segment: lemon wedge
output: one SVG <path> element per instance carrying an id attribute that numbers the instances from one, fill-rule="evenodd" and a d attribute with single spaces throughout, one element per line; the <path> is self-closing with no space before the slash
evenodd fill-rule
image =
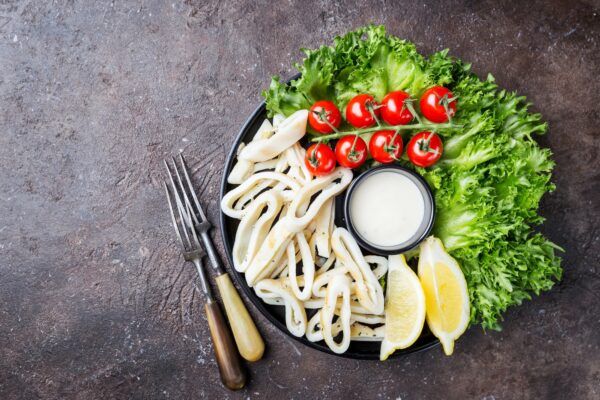
<path id="1" fill-rule="evenodd" d="M 385 360 L 396 350 L 410 347 L 419 337 L 425 322 L 426 308 L 426 302 L 424 292 L 417 276 L 407 264 L 403 255 L 394 255 L 389 257 L 388 266 L 387 287 L 385 305 L 385 329 L 380 351 L 380 360 Z"/>
<path id="2" fill-rule="evenodd" d="M 440 341 L 446 355 L 452 355 L 454 347 L 454 343 L 465 331 L 468 326 L 470 315 L 470 306 L 466 280 L 456 260 L 447 253 L 440 239 L 431 236 L 421 244 L 418 268 L 418 275 L 425 294 L 428 326 L 432 332 Z"/>

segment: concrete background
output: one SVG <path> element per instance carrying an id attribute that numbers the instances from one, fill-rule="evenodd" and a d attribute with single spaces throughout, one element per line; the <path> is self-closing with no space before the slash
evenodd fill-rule
<path id="1" fill-rule="evenodd" d="M 390 399 L 600 399 L 600 203 L 599 105 L 600 101 L 600 4 L 591 1 L 485 2 L 328 2 L 212 1 L 34 1 L 0 0 L 0 399 L 18 399 L 333 398 Z M 507 312 L 503 332 L 486 332 L 474 327 L 458 342 L 454 357 L 446 358 L 439 348 L 387 363 L 348 360 L 327 355 L 294 343 L 252 310 L 269 346 L 264 360 L 250 366 L 251 380 L 246 390 L 232 395 L 221 386 L 209 341 L 201 300 L 191 289 L 195 271 L 181 263 L 160 185 L 160 160 L 183 149 L 197 173 L 195 177 L 214 223 L 219 215 L 217 194 L 224 158 L 242 122 L 261 100 L 260 94 L 273 74 L 292 76 L 291 64 L 300 58 L 299 48 L 331 43 L 333 36 L 370 22 L 385 23 L 391 33 L 414 41 L 425 55 L 447 47 L 454 55 L 470 61 L 478 74 L 494 73 L 499 85 L 527 96 L 550 123 L 550 133 L 540 141 L 555 152 L 557 191 L 545 197 L 541 211 L 548 219 L 541 231 L 566 248 L 564 280 L 550 292 Z"/>

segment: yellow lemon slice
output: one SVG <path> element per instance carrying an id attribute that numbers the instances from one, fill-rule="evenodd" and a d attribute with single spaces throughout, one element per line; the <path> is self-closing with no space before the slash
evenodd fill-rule
<path id="1" fill-rule="evenodd" d="M 426 308 L 425 296 L 417 275 L 413 271 L 407 264 L 403 255 L 389 256 L 388 266 L 387 286 L 385 304 L 385 322 L 384 337 L 381 345 L 380 360 L 386 360 L 395 350 L 407 348 L 413 344 L 419 337 L 425 322 Z"/>
<path id="2" fill-rule="evenodd" d="M 455 341 L 464 333 L 469 324 L 470 312 L 469 297 L 465 278 L 456 260 L 447 253 L 440 239 L 431 236 L 421 243 L 418 267 L 418 275 L 425 294 L 428 326 L 432 332 L 440 341 L 446 355 L 452 355 Z"/>

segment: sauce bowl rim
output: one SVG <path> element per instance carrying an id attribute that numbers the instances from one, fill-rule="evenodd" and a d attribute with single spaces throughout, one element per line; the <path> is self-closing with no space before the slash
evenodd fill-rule
<path id="1" fill-rule="evenodd" d="M 416 247 L 430 234 L 434 224 L 436 211 L 435 208 L 435 201 L 430 187 L 423 177 L 417 173 L 407 168 L 397 165 L 381 165 L 363 172 L 355 179 L 351 183 L 346 191 L 343 205 L 345 222 L 349 231 L 361 247 L 377 255 L 386 256 L 404 253 Z M 415 184 L 420 183 L 424 190 L 419 190 L 423 195 L 424 202 L 429 202 L 431 206 L 429 215 L 425 212 L 426 227 L 420 235 L 414 240 L 410 242 L 405 242 L 395 247 L 393 246 L 378 247 L 372 243 L 365 241 L 357 231 L 354 226 L 350 214 L 350 200 L 353 193 L 360 183 L 373 174 L 382 172 L 385 170 L 389 170 L 401 173 L 411 179 Z"/>

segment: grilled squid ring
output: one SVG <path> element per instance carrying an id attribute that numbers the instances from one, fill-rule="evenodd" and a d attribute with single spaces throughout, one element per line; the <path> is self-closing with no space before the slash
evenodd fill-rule
<path id="1" fill-rule="evenodd" d="M 309 245 L 303 232 L 301 232 L 295 235 L 296 240 L 289 243 L 287 248 L 288 264 L 289 267 L 288 272 L 289 280 L 292 291 L 300 301 L 308 300 L 311 296 L 312 292 L 312 287 L 315 275 L 315 266 Z M 303 288 L 301 291 L 297 275 L 296 260 L 296 252 L 294 242 L 298 244 L 300 254 L 302 260 Z"/>
<path id="2" fill-rule="evenodd" d="M 289 254 L 286 248 L 286 254 L 282 258 L 269 277 L 274 279 L 280 277 L 289 277 L 288 268 L 291 259 Z M 312 258 L 314 266 L 316 264 L 315 251 L 313 247 L 314 241 L 314 232 L 311 231 L 311 227 L 309 223 L 309 227 L 304 230 L 304 235 L 308 244 L 310 248 L 310 254 Z M 300 246 L 294 246 L 295 250 L 295 258 L 291 265 L 296 266 L 302 259 L 302 254 L 300 250 Z M 284 206 L 281 212 L 281 216 L 286 214 L 286 207 Z M 290 242 L 297 242 L 295 235 Z M 299 286 L 303 286 L 303 283 L 299 283 Z M 298 279 L 302 278 L 301 274 Z M 308 257 L 308 253 L 307 255 L 304 257 Z M 315 268 L 315 274 L 316 272 L 316 266 Z"/>
<path id="3" fill-rule="evenodd" d="M 318 298 L 326 297 L 326 287 L 333 276 L 340 271 L 348 272 L 346 268 L 342 266 L 339 266 L 331 270 L 323 269 L 325 265 L 317 271 L 317 274 L 314 280 L 312 291 L 313 295 Z M 365 261 L 369 264 L 376 264 L 377 266 L 372 271 L 378 281 L 387 271 L 387 260 L 385 257 L 377 256 L 365 256 Z M 353 282 L 350 293 L 355 294 L 355 286 Z M 332 256 L 328 261 L 335 259 Z"/>
<path id="4" fill-rule="evenodd" d="M 318 255 L 326 258 L 329 257 L 331 249 L 330 242 L 330 238 L 334 228 L 335 208 L 334 198 L 331 198 L 325 202 L 317 214 L 315 221 L 316 229 L 316 247 Z"/>
<path id="5" fill-rule="evenodd" d="M 297 300 L 292 292 L 281 285 L 280 281 L 271 279 L 266 279 L 257 283 L 255 287 L 256 294 L 267 303 L 271 300 L 279 301 L 279 304 L 283 303 L 285 307 L 285 311 L 286 325 L 289 331 L 294 335 L 301 338 L 306 333 L 307 319 L 306 312 L 300 301 Z"/>
<path id="6" fill-rule="evenodd" d="M 382 341 L 384 337 L 385 329 L 385 325 L 381 325 L 376 327 L 370 327 L 357 322 L 351 325 L 351 329 L 352 341 L 368 341 L 370 342 L 375 341 Z"/>
<path id="7" fill-rule="evenodd" d="M 316 272 L 316 274 L 321 274 L 328 271 L 334 264 L 335 262 L 335 255 L 331 252 L 329 259 L 328 257 L 325 261 L 319 268 Z"/>
<path id="8" fill-rule="evenodd" d="M 355 292 L 361 305 L 370 313 L 378 315 L 384 312 L 384 297 L 382 288 L 373 272 L 363 256 L 359 247 L 355 240 L 346 229 L 337 227 L 332 234 L 332 248 L 336 256 L 337 262 L 346 268 L 352 277 L 354 281 Z"/>
<path id="9" fill-rule="evenodd" d="M 278 264 L 271 274 L 270 277 L 271 279 L 275 279 L 288 276 L 288 262 L 287 257 L 282 257 Z"/>
<path id="10" fill-rule="evenodd" d="M 272 136 L 266 139 L 253 140 L 241 150 L 238 157 L 242 160 L 257 162 L 265 161 L 274 158 L 299 141 L 305 135 L 308 117 L 308 110 L 298 110 L 279 124 Z"/>
<path id="11" fill-rule="evenodd" d="M 352 316 L 352 321 L 371 325 L 382 324 L 386 323 L 385 322 L 385 316 L 383 315 L 364 314 L 355 312 L 353 309 Z"/>
<path id="12" fill-rule="evenodd" d="M 289 228 L 294 232 L 298 232 L 304 229 L 310 222 L 314 220 L 318 212 L 328 200 L 342 191 L 346 188 L 352 179 L 352 171 L 342 167 L 338 167 L 330 174 L 326 176 L 317 178 L 304 186 L 295 194 L 288 210 L 289 224 Z M 303 209 L 310 201 L 313 196 L 319 193 L 305 211 Z M 339 178 L 340 182 L 336 182 Z"/>
<path id="13" fill-rule="evenodd" d="M 376 315 L 376 314 L 372 314 L 366 309 L 362 306 L 360 304 L 357 297 L 351 293 L 350 302 L 350 306 L 353 314 Z M 321 309 L 325 304 L 327 298 L 312 298 L 303 302 L 305 309 Z M 383 312 L 382 314 L 378 314 L 380 316 L 384 316 Z M 342 303 L 338 302 L 338 306 Z M 283 282 L 284 287 L 286 282 Z"/>
<path id="14" fill-rule="evenodd" d="M 310 342 L 315 342 L 323 340 L 323 334 L 321 328 L 321 321 L 320 323 L 321 315 L 321 310 L 318 310 L 308 321 L 307 326 L 306 333 L 306 337 Z M 339 319 L 334 323 L 332 325 L 332 332 L 333 338 L 337 336 L 341 330 L 341 322 Z"/>
<path id="15" fill-rule="evenodd" d="M 256 171 L 254 162 L 248 160 L 240 159 L 239 156 L 246 145 L 242 143 L 237 149 L 238 160 L 232 169 L 227 180 L 229 184 L 241 184 L 245 179 L 249 178 L 252 173 Z M 273 126 L 266 118 L 257 131 L 252 141 L 265 140 L 272 136 L 274 132 Z"/>
<path id="16" fill-rule="evenodd" d="M 323 339 L 331 350 L 338 354 L 344 353 L 349 347 L 351 338 L 350 327 L 351 310 L 350 303 L 350 291 L 351 279 L 345 274 L 336 274 L 331 280 L 328 286 L 324 305 L 320 312 L 320 320 Z M 335 316 L 339 297 L 342 301 L 340 307 L 338 322 L 339 320 L 341 325 L 342 340 L 338 344 L 334 339 L 335 336 L 332 324 Z"/>
<path id="17" fill-rule="evenodd" d="M 248 206 L 250 202 L 266 189 L 271 188 L 275 189 L 277 192 L 281 192 L 287 188 L 286 183 L 268 179 L 263 179 L 253 187 L 244 193 L 235 203 L 233 208 L 236 210 L 241 210 Z M 280 172 L 282 173 L 288 168 L 287 159 L 283 155 L 278 158 L 265 163 L 257 163 L 254 167 L 256 172 L 259 165 L 266 166 L 271 164 L 271 161 L 276 161 L 273 173 L 274 172 Z M 269 172 L 266 169 L 262 171 Z"/>
<path id="18" fill-rule="evenodd" d="M 373 328 L 358 322 L 354 321 L 354 314 L 352 314 L 350 327 L 351 341 L 382 341 L 384 334 L 384 325 Z M 306 331 L 306 337 L 310 342 L 315 342 L 323 340 L 323 335 L 320 324 L 321 311 L 319 310 L 308 320 Z M 337 320 L 332 326 L 332 331 L 333 337 L 336 337 L 342 329 L 341 321 Z"/>
<path id="19" fill-rule="evenodd" d="M 288 229 L 287 216 L 278 220 L 267 235 L 245 272 L 246 283 L 252 288 L 260 279 L 272 274 L 279 264 L 280 260 L 284 253 L 294 234 Z"/>
<path id="20" fill-rule="evenodd" d="M 321 273 L 315 277 L 312 287 L 312 295 L 318 298 L 322 298 L 326 297 L 327 290 L 327 286 L 330 282 L 332 278 L 336 275 L 340 273 L 347 273 L 347 269 L 343 267 L 338 267 Z M 352 283 L 351 285 L 351 294 L 352 292 Z"/>
<path id="21" fill-rule="evenodd" d="M 262 244 L 270 229 L 275 218 L 283 206 L 281 196 L 273 190 L 268 190 L 257 197 L 249 206 L 238 227 L 235 237 L 232 253 L 234 268 L 239 272 L 244 272 Z"/>
<path id="22" fill-rule="evenodd" d="M 255 173 L 267 170 L 275 170 L 281 162 L 280 160 L 284 160 L 286 158 L 280 157 L 279 158 L 275 158 L 271 160 L 266 161 L 257 163 L 254 164 L 253 168 L 253 172 Z M 277 171 L 280 172 L 282 171 Z"/>
<path id="23" fill-rule="evenodd" d="M 364 256 L 364 260 L 370 265 L 375 264 L 376 266 L 372 271 L 376 278 L 378 280 L 386 274 L 388 269 L 388 259 L 385 257 L 373 255 Z"/>
<path id="24" fill-rule="evenodd" d="M 308 170 L 304 161 L 305 157 L 305 149 L 302 148 L 298 142 L 285 151 L 285 157 L 287 158 L 290 168 L 289 174 L 294 176 L 298 178 L 301 182 L 307 183 L 312 180 L 312 175 Z"/>
<path id="25" fill-rule="evenodd" d="M 232 218 L 241 219 L 247 211 L 247 205 L 241 209 L 236 209 L 232 206 L 245 194 L 261 183 L 265 180 L 279 181 L 292 190 L 279 191 L 284 200 L 288 201 L 296 193 L 300 190 L 300 184 L 296 181 L 285 174 L 278 172 L 265 171 L 255 174 L 251 176 L 240 185 L 228 192 L 223 198 L 221 202 L 221 209 L 226 215 Z"/>

